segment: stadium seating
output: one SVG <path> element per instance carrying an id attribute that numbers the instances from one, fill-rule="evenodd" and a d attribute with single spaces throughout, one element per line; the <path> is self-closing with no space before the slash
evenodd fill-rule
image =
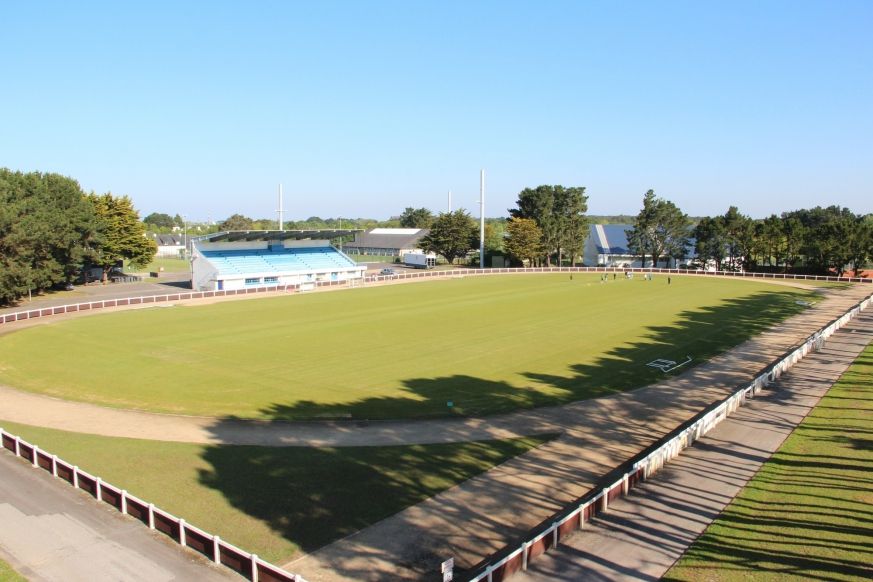
<path id="1" fill-rule="evenodd" d="M 218 269 L 220 274 L 244 275 L 245 274 L 306 272 L 317 271 L 328 271 L 340 268 L 355 267 L 355 263 L 332 247 L 307 247 L 303 248 L 288 248 L 229 250 L 204 250 L 201 254 Z"/>

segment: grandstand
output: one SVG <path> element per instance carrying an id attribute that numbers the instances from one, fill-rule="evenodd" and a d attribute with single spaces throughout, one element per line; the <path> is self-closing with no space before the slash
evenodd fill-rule
<path id="1" fill-rule="evenodd" d="M 358 232 L 354 230 L 330 231 L 260 231 L 226 232 L 209 235 L 193 240 L 192 274 L 192 289 L 200 291 L 226 290 L 275 285 L 295 285 L 319 281 L 337 281 L 361 278 L 366 270 L 330 244 L 330 239 Z"/>

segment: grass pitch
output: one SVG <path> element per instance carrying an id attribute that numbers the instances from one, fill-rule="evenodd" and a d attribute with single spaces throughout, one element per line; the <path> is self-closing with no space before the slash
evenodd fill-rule
<path id="1" fill-rule="evenodd" d="M 743 581 L 748 580 L 870 580 L 873 576 L 873 478 L 873 347 L 872 343 L 726 509 L 667 574 L 665 580 Z"/>
<path id="2" fill-rule="evenodd" d="M 231 446 L 211 446 L 95 436 L 27 426 L 1 421 L 0 426 L 121 488 L 182 518 L 188 522 L 275 563 L 285 563 L 301 550 L 310 551 L 364 528 L 542 444 L 550 437 L 542 437 L 450 444 L 336 448 Z"/>
<path id="3" fill-rule="evenodd" d="M 812 292 L 751 281 L 681 277 L 627 280 L 563 274 L 479 277 L 219 303 L 107 313 L 38 326 L 0 337 L 0 382 L 31 391 L 111 406 L 196 415 L 283 419 L 320 418 L 396 418 L 464 414 L 488 414 L 589 398 L 645 385 L 663 378 L 663 372 L 645 364 L 660 357 L 680 362 L 691 356 L 693 361 L 679 372 L 731 347 L 804 308 L 796 302 L 816 300 Z"/>

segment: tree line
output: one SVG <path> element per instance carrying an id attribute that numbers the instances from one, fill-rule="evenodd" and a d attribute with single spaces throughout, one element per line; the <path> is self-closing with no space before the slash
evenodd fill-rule
<path id="1" fill-rule="evenodd" d="M 129 197 L 83 192 L 79 184 L 71 178 L 52 173 L 22 173 L 0 168 L 0 304 L 10 304 L 33 292 L 39 292 L 74 281 L 86 267 L 102 267 L 105 274 L 120 261 L 126 259 L 136 266 L 144 266 L 152 260 L 156 251 L 156 244 L 144 237 L 145 230 Z"/>

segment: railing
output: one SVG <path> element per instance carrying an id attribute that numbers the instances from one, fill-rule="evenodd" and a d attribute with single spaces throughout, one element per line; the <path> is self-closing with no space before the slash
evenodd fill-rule
<path id="1" fill-rule="evenodd" d="M 205 556 L 216 564 L 220 564 L 255 582 L 306 582 L 301 576 L 289 573 L 223 540 L 217 535 L 212 535 L 157 507 L 69 463 L 29 442 L 0 428 L 0 438 L 3 447 L 17 456 L 29 462 L 36 468 L 41 468 L 76 488 L 113 507 L 123 514 L 132 517 L 152 529 L 163 533 L 176 542 Z"/>
<path id="2" fill-rule="evenodd" d="M 363 281 L 373 283 L 425 279 L 509 274 L 562 273 L 648 273 L 670 275 L 714 276 L 747 278 L 827 281 L 838 282 L 873 283 L 872 278 L 862 278 L 735 272 L 725 271 L 717 272 L 671 269 L 596 267 L 541 267 L 533 268 L 457 269 L 438 271 L 417 271 L 364 277 Z M 150 295 L 79 303 L 0 314 L 0 325 L 30 319 L 105 308 L 233 296 L 273 292 L 294 292 L 300 290 L 301 284 L 286 284 L 245 288 L 232 290 L 198 291 Z M 354 286 L 361 278 L 331 281 L 313 281 L 305 284 L 320 287 Z"/>
<path id="3" fill-rule="evenodd" d="M 860 302 L 841 316 L 811 335 L 801 344 L 770 365 L 750 383 L 691 419 L 627 462 L 605 477 L 598 486 L 566 508 L 531 531 L 522 542 L 514 544 L 491 556 L 474 568 L 468 582 L 498 582 L 521 570 L 526 570 L 529 562 L 558 544 L 560 540 L 577 530 L 601 512 L 605 512 L 612 501 L 628 493 L 631 488 L 653 475 L 683 450 L 701 438 L 765 387 L 773 382 L 811 351 L 820 349 L 827 339 L 870 305 L 873 300 L 872 296 Z"/>

